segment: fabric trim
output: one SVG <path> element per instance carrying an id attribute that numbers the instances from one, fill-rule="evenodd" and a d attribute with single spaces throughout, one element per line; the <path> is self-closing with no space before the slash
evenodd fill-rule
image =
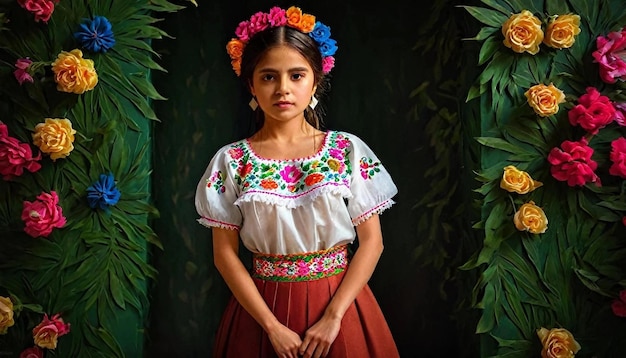
<path id="1" fill-rule="evenodd" d="M 292 282 L 309 281 L 316 280 L 336 275 L 344 271 L 348 265 L 348 254 L 347 245 L 340 245 L 329 249 L 307 253 L 282 255 L 270 254 L 253 254 L 253 277 L 268 281 Z"/>
<path id="2" fill-rule="evenodd" d="M 353 197 L 353 195 L 348 187 L 344 183 L 338 182 L 327 182 L 304 192 L 293 195 L 283 195 L 279 193 L 262 191 L 260 190 L 250 190 L 241 195 L 233 204 L 238 205 L 243 202 L 259 201 L 264 203 L 283 206 L 291 209 L 305 205 L 306 205 L 314 201 L 318 196 L 330 193 L 332 194 L 336 194 L 349 199 Z"/>
<path id="3" fill-rule="evenodd" d="M 240 230 L 240 226 L 220 221 L 205 217 L 203 217 L 196 220 L 202 225 L 208 228 L 218 227 L 219 228 L 233 230 Z"/>
<path id="4" fill-rule="evenodd" d="M 391 199 L 387 199 L 373 208 L 360 215 L 352 220 L 355 227 L 362 223 L 368 219 L 374 214 L 381 214 L 387 209 L 393 206 L 396 202 Z"/>

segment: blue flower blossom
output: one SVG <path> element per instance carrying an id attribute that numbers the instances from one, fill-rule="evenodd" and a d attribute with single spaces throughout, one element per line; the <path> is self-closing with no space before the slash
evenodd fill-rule
<path id="1" fill-rule="evenodd" d="M 119 201 L 121 194 L 115 184 L 114 178 L 112 173 L 107 174 L 101 174 L 98 181 L 87 188 L 87 199 L 90 207 L 95 209 L 97 207 L 106 211 L 108 211 L 110 206 L 114 205 Z"/>
<path id="2" fill-rule="evenodd" d="M 96 16 L 91 20 L 85 20 L 80 26 L 80 30 L 74 33 L 74 37 L 78 40 L 82 48 L 86 49 L 93 52 L 105 52 L 116 44 L 112 30 L 111 24 L 107 18 L 102 16 Z"/>
<path id="3" fill-rule="evenodd" d="M 323 57 L 330 56 L 334 55 L 336 52 L 338 48 L 334 39 L 329 38 L 325 41 L 319 45 L 319 48 L 321 53 Z"/>
<path id="4" fill-rule="evenodd" d="M 330 38 L 330 27 L 318 21 L 317 21 L 314 26 L 313 31 L 309 33 L 309 36 L 313 38 L 316 42 L 321 43 L 325 42 L 326 40 Z"/>

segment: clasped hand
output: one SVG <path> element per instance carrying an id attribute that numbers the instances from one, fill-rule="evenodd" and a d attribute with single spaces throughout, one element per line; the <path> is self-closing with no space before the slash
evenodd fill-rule
<path id="1" fill-rule="evenodd" d="M 281 325 L 271 332 L 268 332 L 269 339 L 276 352 L 280 358 L 296 358 L 300 357 L 309 358 L 318 358 L 327 356 L 331 346 L 339 332 L 341 321 L 338 319 L 327 318 L 323 317 L 306 331 L 303 339 L 295 332 L 283 325 Z"/>

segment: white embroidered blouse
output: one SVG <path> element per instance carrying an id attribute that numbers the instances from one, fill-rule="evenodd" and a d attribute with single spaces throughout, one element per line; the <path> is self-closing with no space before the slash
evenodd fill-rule
<path id="1" fill-rule="evenodd" d="M 290 160 L 277 160 L 262 158 L 255 153 L 247 139 L 241 140 L 222 147 L 214 155 L 197 187 L 195 203 L 199 217 L 198 221 L 205 226 L 238 230 L 243 246 L 255 253 L 278 254 L 290 254 L 317 251 L 352 242 L 356 239 L 355 227 L 375 213 L 379 214 L 394 204 L 393 198 L 397 193 L 397 188 L 389 174 L 369 147 L 359 138 L 349 133 L 338 131 L 328 131 L 318 152 L 314 156 Z"/>

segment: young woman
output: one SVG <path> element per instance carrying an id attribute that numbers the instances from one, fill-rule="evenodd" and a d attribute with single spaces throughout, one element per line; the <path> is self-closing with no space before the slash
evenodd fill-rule
<path id="1" fill-rule="evenodd" d="M 378 214 L 393 205 L 397 189 L 388 173 L 370 148 L 356 136 L 345 132 L 321 130 L 319 106 L 316 112 L 317 99 L 326 89 L 326 76 L 334 64 L 335 41 L 329 37 L 331 29 L 297 7 L 286 9 L 274 7 L 267 13 L 259 12 L 240 24 L 233 39 L 227 47 L 235 71 L 252 95 L 251 107 L 256 114 L 259 129 L 250 137 L 224 146 L 214 155 L 197 187 L 196 204 L 200 223 L 212 229 L 215 265 L 233 294 L 220 323 L 214 349 L 214 357 L 376 357 L 393 358 L 399 354 L 385 319 L 367 284 L 384 249 Z M 252 269 L 248 270 L 239 257 L 239 239 L 253 255 Z M 358 250 L 350 249 L 358 236 Z"/>

